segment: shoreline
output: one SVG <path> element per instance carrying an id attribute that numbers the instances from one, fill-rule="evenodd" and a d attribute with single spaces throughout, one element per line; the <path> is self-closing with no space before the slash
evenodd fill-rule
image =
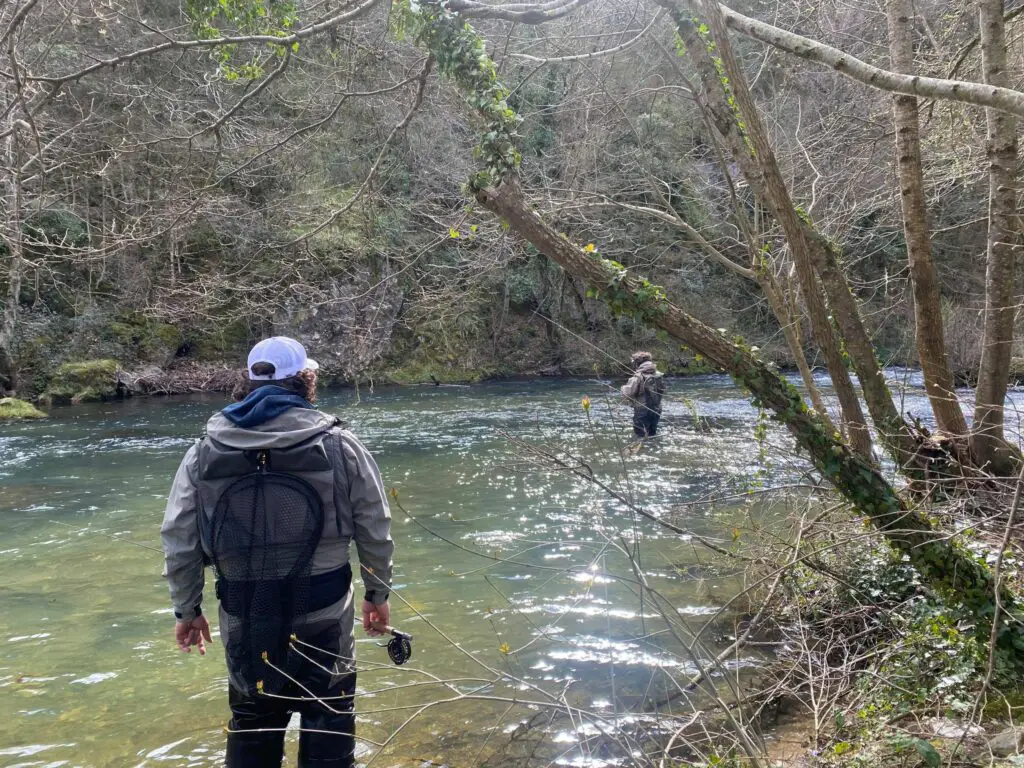
<path id="1" fill-rule="evenodd" d="M 135 368 L 124 368 L 111 359 L 70 364 L 74 371 L 58 369 L 46 390 L 37 396 L 20 398 L 25 402 L 48 407 L 129 399 L 137 397 L 161 397 L 210 393 L 229 394 L 243 379 L 245 369 L 229 367 L 222 363 L 191 363 L 170 367 L 152 365 Z M 539 380 L 566 380 L 599 378 L 628 380 L 630 373 L 623 365 L 622 370 L 604 370 L 588 371 L 568 369 L 555 370 L 550 368 L 509 374 L 454 368 L 441 372 L 427 372 L 422 375 L 409 375 L 408 369 L 394 368 L 362 374 L 356 380 L 322 371 L 320 379 L 322 389 L 353 389 L 386 387 L 464 386 L 489 382 L 509 382 Z M 690 378 L 728 374 L 703 366 L 679 369 L 672 367 L 664 372 L 669 378 Z M 781 373 L 791 373 L 786 367 L 779 367 Z"/>

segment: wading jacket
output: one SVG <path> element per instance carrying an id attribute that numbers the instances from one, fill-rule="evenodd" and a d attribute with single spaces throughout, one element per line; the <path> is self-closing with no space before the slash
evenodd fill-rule
<path id="1" fill-rule="evenodd" d="M 280 468 L 307 481 L 320 497 L 324 512 L 324 527 L 312 561 L 311 577 L 331 579 L 349 564 L 350 543 L 355 541 L 363 584 L 375 603 L 383 602 L 391 588 L 393 543 L 390 533 L 390 513 L 379 471 L 372 456 L 354 435 L 338 426 L 337 420 L 313 409 L 291 408 L 280 415 L 253 428 L 240 428 L 219 413 L 208 420 L 206 437 L 191 447 L 181 462 L 170 493 L 161 530 L 165 559 L 165 570 L 176 618 L 189 621 L 197 616 L 203 599 L 205 563 L 210 562 L 212 553 L 206 552 L 202 534 L 221 492 L 247 470 L 243 462 L 235 474 L 231 468 L 232 456 L 267 449 L 294 465 Z M 226 623 L 222 615 L 222 635 Z"/>

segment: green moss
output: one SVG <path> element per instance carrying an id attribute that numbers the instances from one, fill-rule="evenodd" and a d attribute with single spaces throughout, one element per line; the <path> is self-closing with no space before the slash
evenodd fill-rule
<path id="1" fill-rule="evenodd" d="M 437 383 L 441 384 L 474 383 L 493 377 L 496 372 L 483 369 L 470 369 L 434 361 L 408 363 L 400 367 L 385 370 L 382 375 L 387 379 L 397 384 L 407 385 Z"/>
<path id="2" fill-rule="evenodd" d="M 248 323 L 243 321 L 226 322 L 216 329 L 204 332 L 190 342 L 192 356 L 201 361 L 219 362 L 224 360 L 243 359 L 254 338 Z"/>
<path id="3" fill-rule="evenodd" d="M 185 340 L 177 327 L 141 315 L 133 314 L 120 316 L 108 326 L 107 335 L 127 350 L 128 356 L 143 361 L 163 364 L 172 359 Z"/>
<path id="4" fill-rule="evenodd" d="M 38 419 L 47 417 L 47 415 L 28 402 L 14 398 L 9 397 L 5 398 L 0 398 L 0 420 Z"/>
<path id="5" fill-rule="evenodd" d="M 1024 687 L 1019 686 L 1007 686 L 997 691 L 991 692 L 982 711 L 984 719 L 998 719 L 1003 720 L 1007 719 L 1011 711 L 1016 715 L 1024 708 Z"/>
<path id="6" fill-rule="evenodd" d="M 47 403 L 77 403 L 102 400 L 115 397 L 117 393 L 117 374 L 119 366 L 116 360 L 101 359 L 72 363 L 66 363 L 60 366 L 51 378 L 41 400 Z"/>

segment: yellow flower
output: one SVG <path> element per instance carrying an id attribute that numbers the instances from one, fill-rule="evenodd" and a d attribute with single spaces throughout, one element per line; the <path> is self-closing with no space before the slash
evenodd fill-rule
<path id="1" fill-rule="evenodd" d="M 584 411 L 589 411 L 591 406 L 591 402 L 589 396 L 584 396 L 581 401 L 581 404 Z"/>
<path id="2" fill-rule="evenodd" d="M 502 642 L 499 647 L 499 651 L 503 654 L 509 654 L 511 651 L 511 646 L 506 642 Z"/>
<path id="3" fill-rule="evenodd" d="M 588 243 L 584 248 L 583 250 L 589 253 L 589 252 L 593 252 L 597 249 L 596 248 L 595 244 L 591 243 Z"/>

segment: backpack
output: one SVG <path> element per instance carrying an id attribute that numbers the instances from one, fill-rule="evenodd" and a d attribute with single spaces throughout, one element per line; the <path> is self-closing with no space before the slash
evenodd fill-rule
<path id="1" fill-rule="evenodd" d="M 666 385 L 663 374 L 658 373 L 653 375 L 642 375 L 643 400 L 644 406 L 647 410 L 661 414 L 662 399 L 666 389 Z"/>
<path id="2" fill-rule="evenodd" d="M 321 538 L 324 525 L 324 506 L 319 494 L 306 480 L 283 471 L 274 471 L 274 449 L 241 451 L 229 461 L 239 469 L 248 464 L 249 471 L 237 477 L 220 494 L 204 526 L 204 539 L 217 575 L 216 593 L 228 626 L 221 627 L 231 671 L 245 684 L 247 694 L 280 691 L 302 662 L 289 649 L 297 620 L 309 613 L 312 559 Z"/>

